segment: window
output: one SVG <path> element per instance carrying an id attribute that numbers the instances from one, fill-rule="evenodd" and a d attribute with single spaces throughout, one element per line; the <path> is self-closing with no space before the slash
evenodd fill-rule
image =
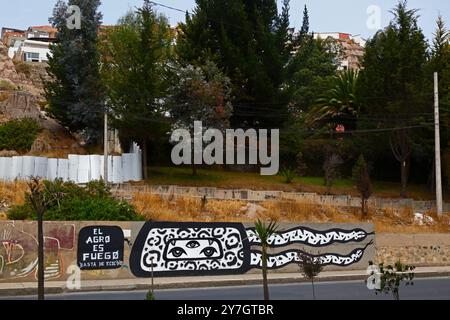
<path id="1" fill-rule="evenodd" d="M 39 56 L 40 58 L 39 53 L 31 52 L 25 52 L 24 55 L 24 61 L 31 62 L 38 62 L 40 61 Z"/>

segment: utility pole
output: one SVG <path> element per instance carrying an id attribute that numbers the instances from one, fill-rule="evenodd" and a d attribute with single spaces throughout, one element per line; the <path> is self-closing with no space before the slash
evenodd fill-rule
<path id="1" fill-rule="evenodd" d="M 435 172 L 436 188 L 436 203 L 437 215 L 441 216 L 443 212 L 442 195 L 441 170 L 440 142 L 440 135 L 439 112 L 439 102 L 438 79 L 438 74 L 436 71 L 434 74 L 434 104 L 435 126 L 435 159 L 436 163 L 435 167 L 436 173 Z"/>
<path id="2" fill-rule="evenodd" d="M 108 185 L 108 113 L 106 103 L 105 101 L 104 123 L 104 179 L 105 185 Z"/>

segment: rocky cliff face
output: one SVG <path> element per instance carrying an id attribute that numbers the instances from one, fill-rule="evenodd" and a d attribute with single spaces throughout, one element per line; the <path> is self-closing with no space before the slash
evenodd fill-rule
<path id="1" fill-rule="evenodd" d="M 43 79 L 47 80 L 50 79 L 46 71 L 46 65 L 42 63 L 37 63 L 29 64 L 20 62 L 15 64 L 8 56 L 8 49 L 0 42 L 0 81 L 4 81 L 9 82 L 15 85 L 17 89 L 28 92 L 39 97 L 43 94 Z"/>
<path id="2" fill-rule="evenodd" d="M 55 120 L 47 116 L 40 106 L 45 106 L 45 100 L 43 96 L 43 80 L 50 79 L 46 71 L 46 65 L 42 64 L 14 63 L 7 55 L 8 49 L 0 42 L 0 123 L 13 119 L 26 118 L 32 118 L 37 120 L 45 130 L 38 138 L 31 151 L 35 155 L 63 157 L 70 153 L 85 153 L 73 136 Z"/>

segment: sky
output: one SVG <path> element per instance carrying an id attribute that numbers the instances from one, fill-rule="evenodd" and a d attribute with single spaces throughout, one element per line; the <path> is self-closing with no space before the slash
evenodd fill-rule
<path id="1" fill-rule="evenodd" d="M 353 35 L 360 35 L 366 38 L 371 37 L 376 31 L 378 26 L 383 27 L 387 25 L 392 16 L 388 11 L 396 5 L 397 0 L 291 0 L 291 26 L 299 29 L 302 22 L 302 13 L 304 5 L 307 4 L 310 14 L 310 27 L 313 32 L 338 32 L 349 33 Z M 57 0 L 0 0 L 0 27 L 12 27 L 24 29 L 32 25 L 43 25 L 48 24 L 48 19 Z M 450 29 L 450 0 L 408 0 L 409 8 L 420 9 L 419 25 L 428 39 L 432 38 L 432 34 L 435 30 L 435 20 L 440 12 Z M 142 5 L 142 0 L 102 0 L 101 10 L 104 16 L 104 24 L 113 24 L 130 9 Z M 195 0 L 155 0 L 156 2 L 179 9 L 192 11 L 195 6 Z M 168 17 L 172 26 L 184 20 L 184 13 L 162 7 L 156 9 Z M 380 16 L 376 14 L 379 7 Z"/>

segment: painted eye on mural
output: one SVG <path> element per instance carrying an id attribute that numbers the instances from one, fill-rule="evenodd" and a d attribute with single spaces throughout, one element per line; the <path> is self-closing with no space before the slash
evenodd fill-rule
<path id="1" fill-rule="evenodd" d="M 176 248 L 171 249 L 169 253 L 170 255 L 171 253 L 174 257 L 178 258 L 182 256 L 183 254 L 185 255 L 187 254 L 185 250 L 179 247 L 174 247 Z"/>
<path id="2" fill-rule="evenodd" d="M 192 249 L 198 248 L 200 245 L 201 244 L 197 241 L 191 241 L 187 243 L 186 246 L 187 248 Z"/>
<path id="3" fill-rule="evenodd" d="M 217 249 L 216 249 L 213 247 L 208 247 L 206 248 L 201 251 L 201 254 L 203 254 L 207 257 L 210 257 L 217 253 Z"/>

